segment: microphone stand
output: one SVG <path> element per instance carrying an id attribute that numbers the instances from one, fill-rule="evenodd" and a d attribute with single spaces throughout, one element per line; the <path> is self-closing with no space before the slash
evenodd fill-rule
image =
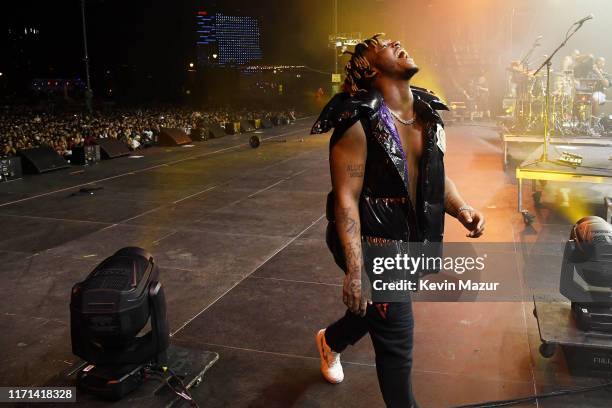
<path id="1" fill-rule="evenodd" d="M 564 47 L 570 38 L 576 34 L 576 32 L 580 30 L 586 20 L 576 23 L 574 23 L 567 32 L 564 40 L 548 57 L 535 72 L 534 76 L 538 74 L 545 66 L 547 70 L 546 75 L 545 115 L 544 124 L 544 135 L 543 154 L 538 162 L 548 162 L 548 147 L 550 135 L 549 121 L 550 103 L 550 73 L 552 62 L 552 58 L 557 54 L 560 49 Z"/>

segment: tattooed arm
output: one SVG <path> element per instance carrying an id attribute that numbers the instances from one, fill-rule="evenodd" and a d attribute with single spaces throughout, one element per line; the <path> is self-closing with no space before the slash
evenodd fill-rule
<path id="1" fill-rule="evenodd" d="M 353 313 L 364 315 L 369 300 L 362 296 L 361 283 L 361 275 L 363 268 L 359 211 L 359 199 L 363 183 L 367 147 L 365 133 L 359 121 L 348 129 L 341 139 L 332 148 L 330 154 L 330 168 L 335 201 L 335 216 L 337 232 L 345 255 L 347 269 L 343 287 L 343 301 Z"/>

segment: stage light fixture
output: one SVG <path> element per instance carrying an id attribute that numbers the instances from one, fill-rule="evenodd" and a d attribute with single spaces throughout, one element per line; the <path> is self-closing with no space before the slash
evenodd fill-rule
<path id="1" fill-rule="evenodd" d="M 169 331 L 166 315 L 166 307 L 163 288 L 160 282 L 158 269 L 151 255 L 142 248 L 125 247 L 103 261 L 81 282 L 73 286 L 70 304 L 72 352 L 88 363 L 77 375 L 77 385 L 79 389 L 109 399 L 117 400 L 137 388 L 144 381 L 145 369 L 166 365 L 166 353 L 169 343 Z"/>
<path id="2" fill-rule="evenodd" d="M 560 282 L 560 292 L 571 301 L 572 314 L 579 328 L 585 331 L 595 331 L 612 332 L 612 226 L 603 219 L 596 216 L 589 216 L 581 219 L 573 226 L 569 239 L 565 246 Z"/>

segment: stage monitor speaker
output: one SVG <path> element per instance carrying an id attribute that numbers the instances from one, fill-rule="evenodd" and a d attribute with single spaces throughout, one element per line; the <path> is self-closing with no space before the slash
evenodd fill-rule
<path id="1" fill-rule="evenodd" d="M 240 122 L 240 132 L 243 133 L 253 132 L 256 130 L 254 126 L 248 121 L 247 120 L 243 120 L 241 121 Z"/>
<path id="2" fill-rule="evenodd" d="M 218 124 L 214 124 L 209 127 L 210 136 L 213 138 L 219 138 L 223 137 L 227 134 L 226 133 L 225 129 Z"/>
<path id="3" fill-rule="evenodd" d="M 128 146 L 124 143 L 114 138 L 99 138 L 94 142 L 100 146 L 100 153 L 101 159 L 105 160 L 112 159 L 124 156 L 128 156 L 130 154 L 130 150 Z"/>
<path id="4" fill-rule="evenodd" d="M 69 167 L 69 164 L 52 148 L 48 146 L 43 146 L 35 148 L 18 150 L 18 155 L 21 157 L 23 173 L 26 174 L 38 174 L 55 170 L 63 169 Z"/>
<path id="5" fill-rule="evenodd" d="M 89 145 L 76 147 L 72 148 L 71 164 L 84 165 L 91 165 L 100 161 L 100 145 Z"/>
<path id="6" fill-rule="evenodd" d="M 227 122 L 225 126 L 225 130 L 227 134 L 234 135 L 240 133 L 240 123 L 238 122 Z"/>
<path id="7" fill-rule="evenodd" d="M 272 122 L 269 118 L 266 118 L 261 120 L 261 127 L 264 128 L 271 128 L 275 125 Z"/>
<path id="8" fill-rule="evenodd" d="M 161 128 L 157 141 L 158 146 L 178 146 L 188 144 L 192 142 L 192 139 L 188 136 L 184 130 L 177 128 Z"/>
<path id="9" fill-rule="evenodd" d="M 18 179 L 22 177 L 22 166 L 20 157 L 9 157 L 4 159 L 0 159 L 0 182 Z"/>

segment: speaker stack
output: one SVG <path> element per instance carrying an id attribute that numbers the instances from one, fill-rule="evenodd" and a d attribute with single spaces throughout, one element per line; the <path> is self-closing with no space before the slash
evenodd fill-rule
<path id="1" fill-rule="evenodd" d="M 100 145 L 89 145 L 85 146 L 74 147 L 72 150 L 71 163 L 79 165 L 91 165 L 99 162 L 101 158 L 100 149 Z"/>

